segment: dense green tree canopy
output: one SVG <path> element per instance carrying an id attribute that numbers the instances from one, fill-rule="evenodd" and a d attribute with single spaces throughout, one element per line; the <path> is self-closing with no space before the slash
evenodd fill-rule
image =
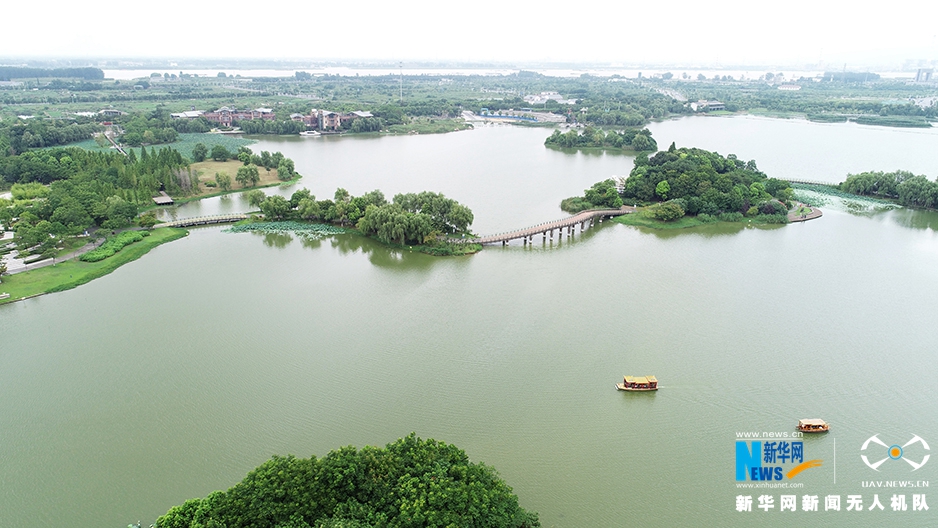
<path id="1" fill-rule="evenodd" d="M 305 528 L 325 526 L 337 528 L 395 527 L 524 528 L 541 526 L 536 515 L 522 509 L 510 487 L 499 477 L 494 469 L 481 463 L 472 463 L 464 452 L 456 447 L 430 439 L 424 440 L 412 434 L 382 448 L 366 447 L 360 450 L 350 446 L 333 451 L 323 458 L 300 459 L 276 456 L 249 473 L 245 479 L 225 492 L 215 491 L 203 499 L 192 499 L 171 509 L 156 521 L 157 528 L 236 527 Z"/>
<path id="2" fill-rule="evenodd" d="M 611 131 L 607 132 L 588 126 L 578 133 L 575 129 L 564 133 L 556 130 L 545 141 L 545 145 L 554 147 L 569 148 L 598 148 L 602 147 L 609 148 L 621 148 L 629 150 L 646 151 L 657 151 L 657 142 L 651 137 L 651 133 L 647 128 L 639 129 L 631 128 L 620 131 Z"/>
<path id="3" fill-rule="evenodd" d="M 786 202 L 790 198 L 791 190 L 787 182 L 769 178 L 758 169 L 754 161 L 743 162 L 732 155 L 724 157 L 717 153 L 695 148 L 677 148 L 659 152 L 649 158 L 637 158 L 633 169 L 624 183 L 622 197 L 625 202 L 654 202 L 679 199 L 681 207 L 689 214 L 745 213 L 753 206 L 758 206 L 776 198 Z"/>

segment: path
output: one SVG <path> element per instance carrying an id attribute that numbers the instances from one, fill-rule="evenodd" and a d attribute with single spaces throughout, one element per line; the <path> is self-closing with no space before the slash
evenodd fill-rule
<path id="1" fill-rule="evenodd" d="M 532 241 L 534 235 L 541 234 L 545 240 L 549 237 L 552 241 L 554 235 L 554 230 L 558 230 L 558 234 L 561 239 L 566 227 L 568 236 L 573 235 L 579 224 L 581 232 L 586 229 L 587 225 L 595 225 L 597 220 L 601 223 L 604 218 L 618 216 L 635 212 L 637 208 L 630 206 L 623 206 L 618 209 L 604 209 L 583 211 L 569 218 L 547 222 L 533 226 L 504 233 L 463 240 L 463 242 L 487 245 L 499 243 L 506 245 L 510 240 L 523 239 L 525 244 Z"/>
<path id="2" fill-rule="evenodd" d="M 788 218 L 789 222 L 803 222 L 821 217 L 822 215 L 822 211 L 815 207 L 811 207 L 804 204 L 798 203 L 794 209 L 788 214 Z M 806 214 L 798 214 L 798 210 L 802 207 L 808 208 L 810 212 Z"/>

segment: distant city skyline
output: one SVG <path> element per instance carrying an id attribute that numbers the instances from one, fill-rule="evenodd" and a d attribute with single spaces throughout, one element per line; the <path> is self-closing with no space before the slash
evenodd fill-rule
<path id="1" fill-rule="evenodd" d="M 362 1 L 349 10 L 349 4 L 274 0 L 244 10 L 219 2 L 187 2 L 168 0 L 156 6 L 121 7 L 111 12 L 76 7 L 61 0 L 44 3 L 41 10 L 20 1 L 4 9 L 9 24 L 0 37 L 0 57 L 45 58 L 144 58 L 293 59 L 351 61 L 362 60 L 424 62 L 428 61 L 518 63 L 586 63 L 622 66 L 649 64 L 684 66 L 815 66 L 837 68 L 898 67 L 938 61 L 938 6 L 927 1 L 898 0 L 871 11 L 842 0 L 819 2 L 796 0 L 777 6 L 766 7 L 737 0 L 717 0 L 707 3 L 676 0 L 667 4 L 632 5 L 588 0 L 569 4 L 552 0 L 520 4 L 481 0 L 461 9 L 419 0 L 395 2 Z"/>

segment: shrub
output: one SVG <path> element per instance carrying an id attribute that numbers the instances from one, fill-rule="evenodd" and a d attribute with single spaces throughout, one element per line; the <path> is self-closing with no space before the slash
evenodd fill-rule
<path id="1" fill-rule="evenodd" d="M 787 214 L 787 207 L 783 204 L 776 200 L 770 200 L 763 204 L 759 209 L 760 212 L 765 215 L 772 215 Z"/>
<path id="2" fill-rule="evenodd" d="M 774 224 L 787 224 L 789 221 L 787 215 L 781 215 L 778 214 L 774 215 L 759 215 L 754 219 L 761 223 Z"/>
<path id="3" fill-rule="evenodd" d="M 666 222 L 676 220 L 684 216 L 685 211 L 677 201 L 669 201 L 658 205 L 651 210 L 651 214 L 655 219 Z"/>
<path id="4" fill-rule="evenodd" d="M 103 260 L 112 256 L 128 245 L 141 240 L 151 233 L 143 231 L 129 231 L 120 234 L 108 240 L 98 248 L 82 255 L 79 260 L 86 262 L 97 262 Z"/>
<path id="5" fill-rule="evenodd" d="M 718 220 L 726 222 L 738 222 L 742 221 L 744 217 L 741 213 L 737 212 L 733 212 L 729 213 L 720 213 L 718 216 Z"/>

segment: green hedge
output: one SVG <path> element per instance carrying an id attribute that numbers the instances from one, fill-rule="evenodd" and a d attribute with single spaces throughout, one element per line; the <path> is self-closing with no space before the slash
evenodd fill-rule
<path id="1" fill-rule="evenodd" d="M 128 245 L 140 241 L 151 233 L 144 231 L 126 231 L 106 241 L 103 245 L 96 249 L 82 255 L 79 260 L 86 262 L 97 262 L 103 260 L 112 256 Z"/>

